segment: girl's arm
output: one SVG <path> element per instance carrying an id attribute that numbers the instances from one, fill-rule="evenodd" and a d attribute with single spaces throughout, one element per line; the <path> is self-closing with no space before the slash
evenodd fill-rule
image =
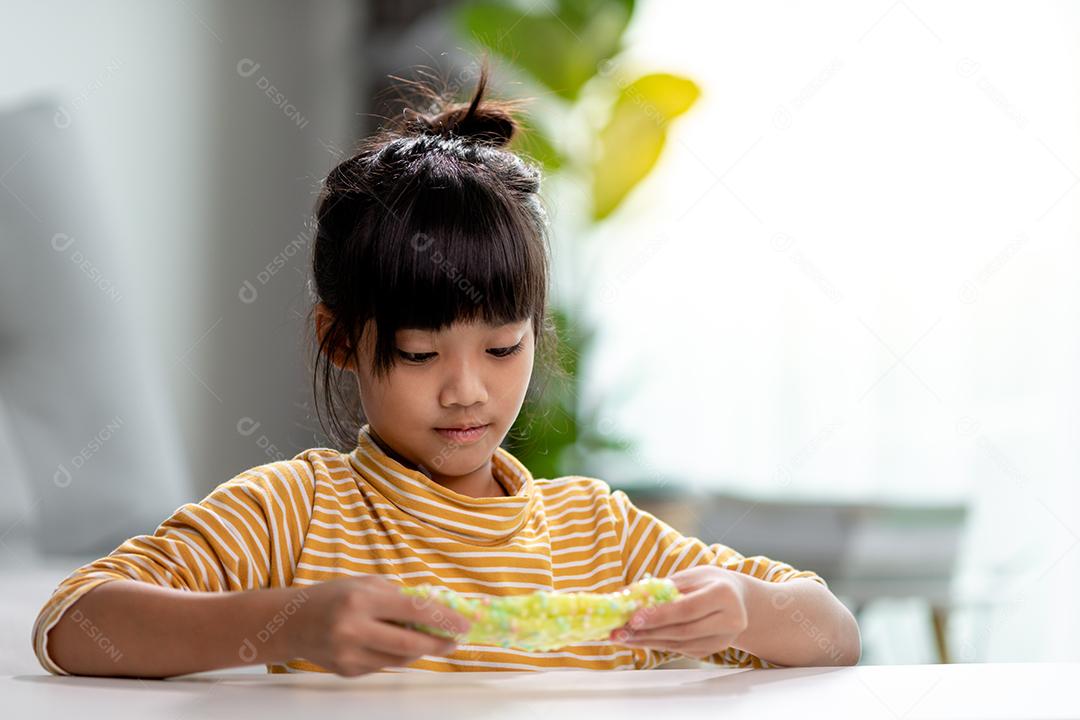
<path id="1" fill-rule="evenodd" d="M 31 635 L 35 653 L 43 667 L 53 674 L 71 674 L 52 657 L 54 638 L 67 635 L 69 649 L 78 647 L 80 640 L 71 640 L 70 632 L 52 633 L 62 621 L 82 628 L 82 637 L 100 623 L 108 623 L 108 630 L 127 635 L 110 621 L 114 612 L 126 612 L 128 603 L 142 617 L 142 604 L 147 596 L 168 605 L 161 613 L 189 607 L 197 613 L 234 607 L 244 608 L 264 600 L 220 596 L 270 588 L 286 588 L 292 584 L 293 574 L 306 537 L 314 500 L 314 470 L 307 460 L 295 459 L 265 464 L 242 473 L 219 486 L 199 502 L 182 505 L 151 534 L 138 535 L 127 540 L 108 555 L 78 568 L 62 580 L 39 612 Z M 148 622 L 136 624 L 134 628 L 155 637 L 164 630 Z M 86 606 L 80 601 L 92 591 L 97 597 Z M 117 644 L 113 653 L 126 652 L 116 637 L 110 639 Z M 150 648 L 164 654 L 173 651 L 169 647 Z M 109 637 L 94 640 L 107 646 Z M 171 591 L 149 595 L 154 589 Z M 134 646 L 129 644 L 129 652 L 138 654 Z M 198 624 L 191 626 L 203 637 Z"/>
<path id="2" fill-rule="evenodd" d="M 786 667 L 856 665 L 861 657 L 861 636 L 855 616 L 832 593 L 819 583 L 803 578 L 781 583 L 766 582 L 749 575 L 739 574 L 744 586 L 748 625 L 731 646 Z"/>
<path id="3" fill-rule="evenodd" d="M 158 678 L 257 663 L 282 662 L 290 658 L 288 633 L 282 631 L 300 600 L 297 588 L 260 589 L 236 592 L 196 592 L 167 588 L 133 580 L 104 581 L 85 593 L 67 611 L 47 635 L 51 659 L 69 674 Z"/>
<path id="4" fill-rule="evenodd" d="M 463 616 L 437 603 L 422 603 L 400 591 L 401 584 L 376 575 L 331 580 L 309 586 L 229 592 L 187 592 L 128 581 L 107 581 L 84 593 L 50 632 L 53 660 L 71 674 L 159 678 L 256 663 L 282 662 L 299 657 L 346 678 L 392 666 L 405 667 L 421 657 L 450 655 L 471 625 Z M 434 626 L 449 633 L 449 639 L 411 628 L 412 624 Z"/>

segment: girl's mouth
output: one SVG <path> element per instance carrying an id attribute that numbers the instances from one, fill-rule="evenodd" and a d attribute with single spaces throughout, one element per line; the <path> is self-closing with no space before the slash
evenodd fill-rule
<path id="1" fill-rule="evenodd" d="M 438 433 L 445 438 L 458 443 L 470 443 L 478 440 L 486 434 L 490 424 L 486 424 L 465 429 L 435 428 Z"/>

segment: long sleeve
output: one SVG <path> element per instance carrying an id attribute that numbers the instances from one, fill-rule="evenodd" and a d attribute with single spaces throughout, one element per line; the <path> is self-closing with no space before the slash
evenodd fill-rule
<path id="1" fill-rule="evenodd" d="M 747 574 L 768 582 L 783 582 L 797 578 L 810 578 L 828 587 L 826 581 L 813 571 L 796 569 L 789 564 L 760 555 L 746 557 L 730 547 L 719 543 L 708 544 L 695 537 L 684 536 L 672 527 L 648 512 L 634 506 L 625 492 L 618 490 L 611 493 L 610 500 L 619 535 L 626 584 L 639 580 L 647 573 L 654 577 L 667 577 L 677 572 L 701 565 L 712 565 Z M 704 659 L 714 664 L 759 668 L 780 667 L 744 651 L 729 647 Z M 655 656 L 648 665 L 653 667 L 676 657 L 677 653 L 669 651 L 650 650 Z"/>
<path id="2" fill-rule="evenodd" d="M 264 464 L 246 471 L 221 484 L 199 502 L 183 504 L 150 535 L 144 534 L 129 538 L 108 555 L 76 569 L 61 581 L 37 616 L 31 636 L 35 653 L 43 667 L 53 674 L 69 675 L 51 659 L 47 648 L 48 632 L 61 618 L 65 611 L 89 590 L 107 581 L 134 580 L 172 588 L 193 591 L 238 591 L 291 585 L 312 513 L 316 484 L 310 463 L 297 459 Z"/>

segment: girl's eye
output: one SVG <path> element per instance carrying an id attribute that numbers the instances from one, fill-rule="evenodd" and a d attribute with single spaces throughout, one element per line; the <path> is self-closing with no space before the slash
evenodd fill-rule
<path id="1" fill-rule="evenodd" d="M 423 362 L 431 357 L 435 356 L 436 353 L 432 352 L 426 353 L 411 353 L 398 349 L 397 351 L 400 357 L 410 362 L 422 363 Z"/>
<path id="2" fill-rule="evenodd" d="M 434 352 L 420 353 L 411 353 L 397 348 L 398 355 L 406 361 L 414 363 L 422 363 L 438 354 Z M 500 358 L 508 357 L 517 353 L 523 350 L 524 340 L 513 346 L 489 349 L 488 352 L 494 356 Z"/>
<path id="3" fill-rule="evenodd" d="M 523 340 L 513 346 L 491 349 L 487 351 L 495 356 L 502 358 L 510 356 L 519 352 L 523 349 Z"/>

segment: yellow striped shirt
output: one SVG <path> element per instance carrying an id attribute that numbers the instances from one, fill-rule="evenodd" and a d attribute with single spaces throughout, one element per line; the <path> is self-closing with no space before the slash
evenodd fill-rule
<path id="1" fill-rule="evenodd" d="M 509 452 L 499 446 L 493 457 L 493 472 L 510 496 L 476 498 L 453 492 L 382 453 L 365 424 L 351 453 L 315 447 L 288 459 L 254 467 L 219 485 L 199 502 L 182 505 L 151 534 L 130 538 L 108 555 L 76 569 L 61 581 L 36 618 L 32 640 L 38 661 L 52 674 L 68 674 L 48 655 L 47 634 L 68 607 L 91 588 L 110 580 L 132 579 L 190 591 L 232 591 L 309 585 L 342 577 L 378 574 L 411 586 L 426 582 L 445 586 L 467 596 L 524 594 L 538 590 L 614 592 L 648 574 L 660 578 L 697 565 L 715 565 L 777 583 L 804 576 L 828 586 L 821 576 L 760 555 L 745 557 L 729 547 L 685 536 L 650 513 L 634 506 L 622 490 L 612 491 L 605 481 L 580 475 L 538 480 Z M 577 669 L 648 669 L 679 656 L 675 653 L 600 641 L 578 643 L 547 652 L 462 643 L 448 656 L 424 656 L 394 671 L 451 671 Z M 706 658 L 712 663 L 738 667 L 778 667 L 731 646 Z M 316 664 L 300 658 L 266 665 L 270 672 L 327 671 Z"/>

